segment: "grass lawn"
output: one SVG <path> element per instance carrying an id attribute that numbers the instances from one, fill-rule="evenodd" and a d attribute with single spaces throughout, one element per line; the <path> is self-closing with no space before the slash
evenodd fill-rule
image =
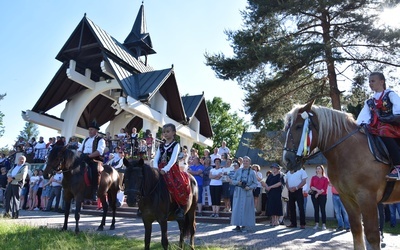
<path id="1" fill-rule="evenodd" d="M 125 237 L 117 236 L 110 236 L 99 233 L 90 233 L 82 232 L 77 235 L 71 231 L 62 232 L 58 229 L 53 229 L 45 227 L 36 227 L 12 223 L 7 223 L 7 220 L 0 219 L 0 249 L 5 250 L 34 250 L 77 250 L 81 249 L 106 250 L 111 250 L 116 249 L 120 250 L 129 249 L 144 249 L 144 245 L 143 240 L 139 240 L 129 239 Z M 160 242 L 151 242 L 151 249 L 162 249 Z M 221 248 L 214 247 L 196 246 L 196 249 L 201 249 L 216 250 Z M 169 249 L 179 249 L 178 244 L 170 244 Z M 184 248 L 189 249 L 189 245 Z"/>

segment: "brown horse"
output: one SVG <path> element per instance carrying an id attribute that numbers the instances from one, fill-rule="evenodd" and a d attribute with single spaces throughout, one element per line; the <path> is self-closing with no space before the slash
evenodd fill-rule
<path id="1" fill-rule="evenodd" d="M 76 206 L 75 213 L 75 222 L 76 220 L 75 232 L 79 233 L 79 225 L 81 205 L 84 200 L 87 187 L 85 181 L 84 173 L 86 168 L 86 163 L 77 157 L 75 152 L 65 147 L 55 146 L 50 152 L 44 172 L 44 176 L 56 171 L 63 170 L 63 176 L 62 186 L 64 190 L 65 213 L 64 214 L 65 218 L 62 230 L 67 230 L 68 220 L 70 211 L 71 201 L 74 197 Z M 119 176 L 117 171 L 113 168 L 105 164 L 104 169 L 101 173 L 97 195 L 102 203 L 103 209 L 103 215 L 101 223 L 97 230 L 102 231 L 104 226 L 109 204 L 113 210 L 112 215 L 112 223 L 109 230 L 115 229 L 115 219 L 117 194 L 120 188 L 119 185 Z M 107 203 L 106 196 L 108 200 Z"/>
<path id="2" fill-rule="evenodd" d="M 348 213 L 353 237 L 354 250 L 365 249 L 363 231 L 372 249 L 380 249 L 380 238 L 378 224 L 377 204 L 382 199 L 387 182 L 385 177 L 389 170 L 390 166 L 378 162 L 370 152 L 365 134 L 361 133 L 351 114 L 315 105 L 311 102 L 303 106 L 294 107 L 286 116 L 286 139 L 283 154 L 283 160 L 288 170 L 297 170 L 301 167 L 302 163 L 316 147 L 320 150 L 328 161 L 328 175 L 331 182 L 339 192 L 343 203 Z M 385 203 L 392 203 L 400 200 L 400 185 L 396 182 L 392 193 Z M 304 141 L 308 139 L 309 143 L 306 147 Z"/>
<path id="3" fill-rule="evenodd" d="M 138 161 L 132 161 L 127 167 L 125 173 L 125 193 L 127 196 L 127 202 L 128 206 L 134 206 L 139 196 L 138 202 L 139 208 L 142 213 L 142 218 L 145 228 L 145 249 L 150 249 L 150 244 L 152 228 L 152 224 L 155 220 L 159 223 L 161 230 L 161 243 L 164 249 L 168 249 L 167 228 L 168 226 L 167 221 L 175 220 L 175 212 L 178 207 L 176 203 L 172 200 L 163 177 L 159 172 L 159 170 L 146 165 L 142 159 Z M 190 236 L 190 247 L 194 250 L 194 236 L 196 229 L 195 217 L 198 195 L 198 188 L 197 183 L 193 176 L 190 175 L 190 188 L 191 190 L 186 208 L 184 220 L 177 221 L 179 225 L 180 233 L 179 247 L 183 249 L 184 236 Z"/>

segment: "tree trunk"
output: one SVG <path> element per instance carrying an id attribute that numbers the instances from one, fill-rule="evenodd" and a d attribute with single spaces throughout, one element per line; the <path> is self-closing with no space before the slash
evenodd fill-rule
<path id="1" fill-rule="evenodd" d="M 323 32 L 323 39 L 325 46 L 326 62 L 328 74 L 328 81 L 330 88 L 330 95 L 333 109 L 340 110 L 341 110 L 340 99 L 340 92 L 337 85 L 337 75 L 336 75 L 334 59 L 332 57 L 332 50 L 330 34 L 329 12 L 326 10 L 322 11 L 321 21 Z"/>

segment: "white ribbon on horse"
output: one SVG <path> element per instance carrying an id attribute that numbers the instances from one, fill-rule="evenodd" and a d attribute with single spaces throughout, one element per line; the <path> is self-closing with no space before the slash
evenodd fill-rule
<path id="1" fill-rule="evenodd" d="M 301 116 L 305 121 L 303 126 L 303 130 L 298 150 L 296 155 L 299 156 L 307 155 L 309 151 L 309 147 L 311 142 L 312 137 L 312 133 L 313 132 L 309 131 L 309 115 L 305 110 L 301 115 Z"/>

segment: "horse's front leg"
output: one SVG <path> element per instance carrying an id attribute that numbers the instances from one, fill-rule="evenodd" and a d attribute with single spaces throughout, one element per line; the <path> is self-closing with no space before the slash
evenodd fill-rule
<path id="1" fill-rule="evenodd" d="M 348 199 L 342 199 L 342 201 L 345 207 L 348 214 L 351 230 L 351 231 L 353 238 L 353 242 L 354 250 L 365 250 L 365 244 L 363 234 L 363 229 L 361 221 L 361 211 L 359 205 L 354 202 L 352 198 Z M 375 225 L 376 227 L 377 220 L 375 221 Z"/>
<path id="2" fill-rule="evenodd" d="M 105 222 L 108 210 L 108 204 L 106 200 L 106 196 L 105 195 L 101 195 L 99 198 L 101 202 L 103 210 L 101 223 L 98 228 L 97 231 L 103 231 L 104 225 L 105 227 Z"/>
<path id="3" fill-rule="evenodd" d="M 112 220 L 110 228 L 110 230 L 114 230 L 115 228 L 115 220 L 117 204 L 117 198 L 115 193 L 114 195 L 110 192 L 108 195 L 108 197 L 110 197 L 108 201 L 109 205 L 110 204 L 112 211 Z"/>
<path id="4" fill-rule="evenodd" d="M 67 230 L 68 224 L 68 220 L 70 212 L 71 200 L 71 198 L 66 198 L 64 194 L 65 211 L 64 212 L 64 224 L 62 230 Z"/>
<path id="5" fill-rule="evenodd" d="M 149 250 L 150 248 L 150 244 L 152 229 L 152 221 L 145 221 L 143 218 L 143 221 L 145 229 L 145 240 L 144 238 L 145 244 L 145 250 Z"/>
<path id="6" fill-rule="evenodd" d="M 186 218 L 187 220 L 187 215 L 185 215 L 185 220 L 178 220 L 177 221 L 179 228 L 180 235 L 179 240 L 179 248 L 182 249 L 183 249 L 184 239 L 184 226 Z"/>
<path id="7" fill-rule="evenodd" d="M 163 219 L 164 220 L 160 220 L 159 223 L 161 231 L 161 243 L 163 247 L 165 250 L 168 249 L 168 243 L 169 245 L 167 234 L 168 226 L 166 218 L 165 220 Z"/>
<path id="8" fill-rule="evenodd" d="M 381 249 L 380 240 L 380 236 L 379 229 L 377 225 L 378 217 L 377 204 L 376 204 L 372 201 L 370 201 L 370 199 L 365 198 L 363 203 L 360 204 L 363 221 L 365 235 L 368 242 L 373 250 L 377 250 Z"/>
<path id="9" fill-rule="evenodd" d="M 80 213 L 82 204 L 82 200 L 84 200 L 80 197 L 75 199 L 76 204 L 75 215 L 75 224 L 76 222 L 75 229 L 75 233 L 79 233 L 79 227 Z"/>

